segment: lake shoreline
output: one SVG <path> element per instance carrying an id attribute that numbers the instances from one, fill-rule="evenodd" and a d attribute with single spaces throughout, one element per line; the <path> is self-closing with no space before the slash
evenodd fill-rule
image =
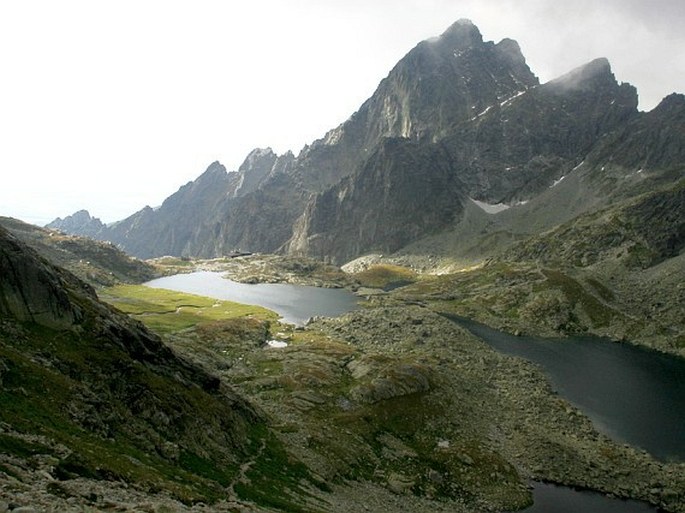
<path id="1" fill-rule="evenodd" d="M 614 443 L 597 431 L 574 406 L 559 406 L 554 399 L 548 408 L 533 415 L 523 406 L 528 401 L 518 389 L 519 379 L 513 376 L 519 374 L 540 383 L 536 387 L 552 398 L 556 395 L 550 388 L 545 377 L 533 370 L 533 364 L 514 361 L 509 357 L 496 358 L 498 368 L 507 369 L 513 381 L 506 380 L 498 385 L 506 398 L 520 410 L 505 422 L 514 425 L 524 419 L 526 423 L 531 423 L 532 434 L 544 426 L 545 437 L 555 438 L 553 433 L 576 433 L 569 439 L 565 438 L 570 454 L 577 453 L 593 463 L 588 468 L 576 461 L 576 456 L 558 459 L 558 450 L 555 446 L 522 440 L 513 444 L 521 446 L 520 450 L 513 450 L 506 445 L 499 448 L 509 461 L 515 462 L 521 476 L 530 482 L 541 481 L 606 494 L 625 499 L 634 499 L 664 506 L 667 511 L 680 512 L 678 488 L 683 485 L 683 465 L 657 462 L 639 449 Z M 342 337 L 354 347 L 364 348 L 364 352 L 380 350 L 383 346 L 378 340 L 392 341 L 400 332 L 403 338 L 416 329 L 414 324 L 407 325 L 407 317 L 418 315 L 421 319 L 419 324 L 424 334 L 402 349 L 391 344 L 382 351 L 429 355 L 432 359 L 436 354 L 425 351 L 439 340 L 441 331 L 451 332 L 444 323 L 452 324 L 449 320 L 439 321 L 440 316 L 425 304 L 410 304 L 397 298 L 394 294 L 379 291 L 362 311 L 355 312 L 336 318 L 315 318 L 303 329 L 327 332 L 330 338 Z M 492 360 L 484 343 L 473 355 L 478 359 Z M 616 454 L 617 462 L 610 463 L 603 454 Z M 507 434 L 508 445 L 517 439 L 516 432 Z M 355 319 L 366 318 L 361 327 Z M 293 348 L 279 349 L 289 354 Z M 444 371 L 440 370 L 439 375 L 444 376 Z"/>

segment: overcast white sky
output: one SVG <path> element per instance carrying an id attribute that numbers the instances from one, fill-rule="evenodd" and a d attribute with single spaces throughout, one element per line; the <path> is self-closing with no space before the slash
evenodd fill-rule
<path id="1" fill-rule="evenodd" d="M 651 110 L 667 93 L 685 91 L 685 0 L 384 0 L 186 0 L 80 0 L 2 0 L 0 10 L 0 213 L 40 225 L 84 207 L 107 223 L 121 219 L 147 205 L 156 206 L 185 183 L 198 177 L 214 159 L 235 171 L 252 148 L 270 146 L 278 153 L 298 150 L 348 118 L 372 92 L 398 60 L 423 39 L 438 35 L 459 18 L 469 18 L 480 28 L 485 40 L 517 39 L 532 71 L 544 82 L 596 57 L 608 57 L 617 79 L 637 86 L 642 110 Z"/>

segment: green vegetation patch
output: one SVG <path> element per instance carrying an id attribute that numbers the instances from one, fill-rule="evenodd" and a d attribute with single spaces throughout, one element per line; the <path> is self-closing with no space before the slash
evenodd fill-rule
<path id="1" fill-rule="evenodd" d="M 14 349 L 0 337 L 0 356 L 8 369 L 3 372 L 3 385 L 0 389 L 0 410 L 3 421 L 19 433 L 41 435 L 41 439 L 65 446 L 73 452 L 63 457 L 49 445 L 17 435 L 2 433 L 0 437 L 0 451 L 24 459 L 40 455 L 48 455 L 58 458 L 53 475 L 58 479 L 86 478 L 122 480 L 157 489 L 164 489 L 181 500 L 188 502 L 219 497 L 219 487 L 213 482 L 178 467 L 152 450 L 148 451 L 136 446 L 128 434 L 115 428 L 106 439 L 78 424 L 69 413 L 70 407 L 78 403 L 79 383 L 53 369 L 47 368 L 36 361 L 40 356 L 29 357 Z M 35 347 L 50 342 L 47 332 L 28 332 L 28 337 L 22 341 L 24 348 Z M 62 362 L 58 365 L 72 374 L 78 374 L 79 362 Z M 110 413 L 114 416 L 121 413 L 120 408 L 112 402 Z M 60 354 L 59 345 L 69 343 L 65 338 L 64 342 L 52 344 L 52 350 Z M 71 343 L 78 344 L 73 336 Z"/>
<path id="2" fill-rule="evenodd" d="M 408 268 L 400 266 L 387 264 L 377 264 L 353 275 L 356 280 L 364 287 L 377 288 L 388 290 L 401 286 L 413 283 L 418 279 L 417 274 L 412 270 Z"/>
<path id="3" fill-rule="evenodd" d="M 547 279 L 547 285 L 561 290 L 572 305 L 580 306 L 591 321 L 594 327 L 605 326 L 609 324 L 614 316 L 618 314 L 615 310 L 607 306 L 590 293 L 586 291 L 578 281 L 567 275 L 559 271 L 547 269 L 543 271 Z"/>
<path id="4" fill-rule="evenodd" d="M 11 454 L 20 457 L 26 458 L 40 454 L 52 454 L 53 450 L 43 444 L 33 441 L 27 441 L 17 437 L 4 433 L 0 433 L 0 452 L 7 454 Z"/>
<path id="5" fill-rule="evenodd" d="M 131 315 L 144 323 L 151 329 L 160 333 L 172 333 L 198 325 L 220 320 L 243 317 L 253 317 L 261 320 L 275 321 L 279 318 L 276 313 L 259 306 L 248 305 L 163 289 L 153 288 L 140 285 L 117 285 L 103 290 L 99 295 L 102 300 Z"/>
<path id="6" fill-rule="evenodd" d="M 241 475 L 234 485 L 234 489 L 238 496 L 243 499 L 252 501 L 264 506 L 295 513 L 302 513 L 321 510 L 321 507 L 312 507 L 311 504 L 319 501 L 307 491 L 307 487 L 314 486 L 324 491 L 331 491 L 325 483 L 314 478 L 305 465 L 292 457 L 285 451 L 281 443 L 270 433 L 265 429 L 261 427 L 262 445 L 255 459 L 244 465 L 241 469 Z"/>
<path id="7" fill-rule="evenodd" d="M 190 386 L 155 372 L 113 349 L 105 350 L 98 340 L 27 325 L 19 336 L 7 337 L 0 330 L 0 359 L 2 366 L 0 393 L 0 417 L 14 432 L 0 433 L 0 451 L 31 463 L 31 458 L 48 455 L 55 459 L 52 475 L 58 480 L 50 493 L 65 494 L 58 481 L 79 478 L 123 481 L 152 492 L 163 492 L 185 503 L 212 502 L 226 497 L 232 487 L 244 499 L 290 511 L 310 511 L 305 505 L 315 500 L 305 491 L 310 486 L 325 487 L 310 475 L 305 466 L 287 453 L 278 439 L 257 419 L 242 421 L 227 410 L 227 403 L 195 386 Z M 233 319 L 239 324 L 258 330 L 257 320 Z M 101 388 L 97 384 L 118 373 L 122 376 Z M 237 411 L 242 406 L 233 403 L 230 410 Z M 155 420 L 166 414 L 169 422 Z"/>

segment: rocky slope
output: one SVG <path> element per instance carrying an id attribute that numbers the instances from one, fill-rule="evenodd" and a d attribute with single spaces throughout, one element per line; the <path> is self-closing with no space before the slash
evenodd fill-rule
<path id="1" fill-rule="evenodd" d="M 460 328 L 399 292 L 374 298 L 365 308 L 340 319 L 319 319 L 303 329 L 271 324 L 253 316 L 216 320 L 165 332 L 173 351 L 139 323 L 98 301 L 92 289 L 69 273 L 53 266 L 0 228 L 0 404 L 3 414 L 0 430 L 0 499 L 11 505 L 65 510 L 127 508 L 157 511 L 407 511 L 501 511 L 520 507 L 530 502 L 528 479 L 546 480 L 649 501 L 675 513 L 682 511 L 683 465 L 655 461 L 642 452 L 610 441 L 595 431 L 589 421 L 553 393 L 540 371 L 530 364 L 498 354 Z M 137 306 L 139 319 L 150 319 L 154 297 Z M 270 349 L 265 341 L 274 337 L 288 341 L 286 349 Z"/>
<path id="2" fill-rule="evenodd" d="M 608 174 L 597 175 L 595 164 L 584 164 L 555 187 L 526 205 L 489 215 L 474 203 L 467 206 L 464 223 L 450 234 L 425 238 L 395 254 L 368 256 L 344 266 L 351 272 L 371 272 L 388 264 L 399 265 L 425 275 L 419 282 L 398 292 L 411 300 L 436 300 L 442 308 L 508 331 L 555 336 L 586 332 L 641 344 L 685 357 L 684 268 L 685 201 L 683 178 L 672 183 L 683 171 L 677 167 L 664 172 L 645 169 L 639 173 L 614 167 L 616 178 L 608 181 Z M 605 193 L 604 207 L 594 204 L 590 192 L 580 199 L 568 191 L 592 187 L 600 194 Z M 568 220 L 564 207 L 569 202 L 585 206 L 586 213 Z M 547 219 L 547 225 L 537 217 L 540 211 L 548 211 L 556 205 L 556 216 Z M 542 226 L 548 229 L 538 234 L 530 234 Z"/>
<path id="3" fill-rule="evenodd" d="M 322 260 L 345 261 L 370 250 L 392 252 L 427 234 L 439 231 L 455 222 L 461 212 L 464 195 L 459 179 L 451 172 L 449 156 L 441 146 L 415 143 L 402 139 L 385 139 L 358 172 L 311 199 L 305 211 L 295 225 L 293 237 L 286 247 L 288 253 L 311 255 Z"/>
<path id="4" fill-rule="evenodd" d="M 66 235 L 53 229 L 43 229 L 15 219 L 0 217 L 0 225 L 26 244 L 30 246 L 42 256 L 55 264 L 68 270 L 87 282 L 96 286 L 109 286 L 119 282 L 128 283 L 140 283 L 153 278 L 159 273 L 152 265 L 129 256 L 109 242 L 99 242 L 87 237 Z"/>
<path id="5" fill-rule="evenodd" d="M 467 204 L 462 222 L 451 230 L 413 243 L 394 256 L 369 261 L 398 263 L 433 273 L 453 272 L 474 267 L 474 263 L 491 262 L 470 272 L 460 272 L 437 286 L 440 295 L 455 301 L 461 313 L 511 331 L 552 334 L 586 331 L 643 344 L 683 356 L 684 347 L 682 327 L 685 320 L 682 305 L 683 211 L 685 199 L 682 193 L 685 174 L 682 152 L 685 147 L 685 96 L 671 94 L 654 111 L 633 117 L 620 128 L 602 139 L 580 164 L 556 180 L 552 186 L 525 204 L 493 213 L 472 202 Z"/>
<path id="6" fill-rule="evenodd" d="M 532 478 L 586 488 L 662 504 L 668 510 L 681 511 L 682 465 L 658 463 L 641 452 L 615 443 L 596 432 L 585 416 L 553 394 L 541 371 L 527 362 L 498 354 L 464 330 L 427 308 L 408 304 L 393 295 L 377 297 L 364 308 L 338 319 L 317 319 L 303 329 L 281 326 L 272 334 L 257 319 L 235 319 L 212 322 L 167 335 L 169 343 L 181 353 L 208 366 L 266 411 L 281 439 L 306 464 L 332 486 L 329 492 L 317 494 L 327 502 L 322 511 L 492 511 L 509 511 L 530 501 L 525 481 Z M 268 348 L 264 342 L 274 337 L 289 343 L 282 349 Z"/>
<path id="7" fill-rule="evenodd" d="M 282 458 L 282 449 L 265 428 L 262 415 L 219 379 L 178 356 L 155 335 L 138 322 L 98 300 L 92 288 L 67 271 L 54 266 L 0 227 L 0 412 L 0 499 L 5 504 L 68 511 L 76 505 L 97 509 L 117 507 L 114 496 L 144 502 L 153 499 L 179 505 L 251 494 L 249 485 L 233 491 L 244 463 L 259 467 L 261 459 Z M 297 494 L 297 483 L 290 474 L 285 478 L 266 478 L 277 494 L 290 487 Z M 281 470 L 306 481 L 308 475 L 286 460 Z"/>

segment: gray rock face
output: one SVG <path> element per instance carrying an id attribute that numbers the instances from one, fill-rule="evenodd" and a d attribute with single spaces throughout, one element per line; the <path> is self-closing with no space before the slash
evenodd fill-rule
<path id="1" fill-rule="evenodd" d="M 48 327 L 59 328 L 69 327 L 82 319 L 83 315 L 81 308 L 71 303 L 66 288 L 69 284 L 78 290 L 78 292 L 94 300 L 95 292 L 85 284 L 75 282 L 67 284 L 64 277 L 58 272 L 51 272 L 46 262 L 34 252 L 27 248 L 11 235 L 0 227 L 0 287 L 0 316 L 9 316 L 24 321 L 31 321 Z"/>
<path id="2" fill-rule="evenodd" d="M 189 246 L 197 228 L 206 217 L 208 212 L 214 211 L 223 198 L 234 193 L 239 184 L 238 173 L 227 173 L 225 167 L 217 162 L 213 162 L 199 178 L 183 186 L 174 194 L 166 199 L 157 210 L 147 207 L 130 217 L 104 230 L 99 237 L 110 240 L 131 254 L 144 258 L 160 256 L 167 254 L 176 255 L 184 254 Z"/>
<path id="3" fill-rule="evenodd" d="M 170 349 L 162 343 L 158 336 L 150 332 L 128 316 L 99 301 L 93 288 L 69 272 L 54 266 L 0 226 L 0 317 L 33 323 L 52 329 L 80 332 L 86 328 L 91 338 L 104 338 L 108 344 L 117 346 L 128 355 L 149 363 L 174 367 L 182 374 L 186 373 L 211 388 L 219 385 L 217 380 L 177 359 Z"/>
<path id="4" fill-rule="evenodd" d="M 224 241 L 221 237 L 222 226 L 231 215 L 231 209 L 238 199 L 259 191 L 264 181 L 271 179 L 278 181 L 277 176 L 285 174 L 294 158 L 291 152 L 279 157 L 270 149 L 256 149 L 251 152 L 237 172 L 227 172 L 225 167 L 218 162 L 213 162 L 201 176 L 185 185 L 165 200 L 157 210 L 147 207 L 127 218 L 110 226 L 103 226 L 96 232 L 83 233 L 77 229 L 71 230 L 71 225 L 59 224 L 65 231 L 79 235 L 87 235 L 98 239 L 111 241 L 132 255 L 145 258 L 167 255 L 190 255 L 203 254 L 212 256 L 239 246 L 242 237 L 233 236 Z M 283 223 L 283 217 L 278 217 L 278 222 Z"/>
<path id="5" fill-rule="evenodd" d="M 540 193 L 582 161 L 602 137 L 618 129 L 638 116 L 636 91 L 631 85 L 617 83 L 606 60 L 598 59 L 556 80 L 505 99 L 480 112 L 471 122 L 462 124 L 453 134 L 444 140 L 470 196 L 490 203 L 511 202 L 529 199 Z"/>
<path id="6" fill-rule="evenodd" d="M 80 210 L 73 214 L 64 218 L 58 218 L 46 225 L 46 228 L 58 229 L 66 233 L 75 234 L 96 238 L 104 227 L 100 219 L 92 217 L 87 210 Z"/>
<path id="7" fill-rule="evenodd" d="M 322 193 L 314 196 L 295 226 L 293 238 L 286 250 L 291 253 L 308 254 L 323 260 L 329 259 L 341 263 L 367 251 L 392 252 L 425 234 L 438 231 L 452 223 L 462 210 L 463 187 L 458 178 L 451 171 L 449 157 L 442 147 L 411 142 L 404 139 L 386 139 L 358 172 Z"/>
<path id="8" fill-rule="evenodd" d="M 675 93 L 666 97 L 654 110 L 632 118 L 630 123 L 626 123 L 599 144 L 591 156 L 591 160 L 596 163 L 617 165 L 629 170 L 655 170 L 672 168 L 685 162 L 685 95 Z"/>
<path id="9" fill-rule="evenodd" d="M 366 118 L 367 145 L 377 143 L 382 137 L 403 137 L 416 140 L 436 141 L 452 131 L 457 124 L 467 121 L 490 106 L 537 85 L 538 81 L 526 64 L 517 43 L 509 38 L 500 43 L 484 42 L 478 28 L 464 19 L 454 24 L 438 38 L 422 42 L 404 57 L 381 83 L 375 93 L 361 108 L 358 115 Z"/>

